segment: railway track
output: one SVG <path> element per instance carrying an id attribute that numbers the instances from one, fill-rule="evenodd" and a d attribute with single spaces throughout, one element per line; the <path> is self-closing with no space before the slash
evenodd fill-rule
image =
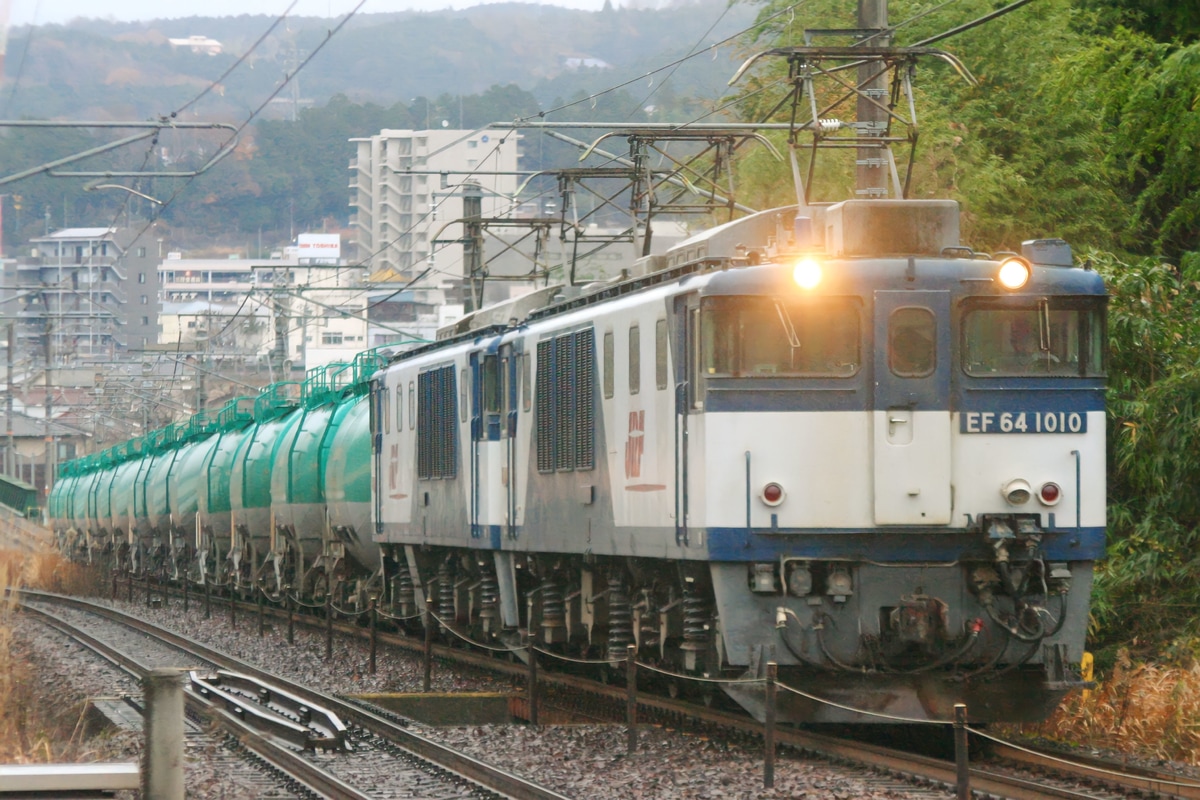
<path id="1" fill-rule="evenodd" d="M 565 800 L 562 795 L 422 737 L 404 728 L 401 724 L 362 707 L 289 682 L 192 641 L 110 608 L 62 596 L 22 592 L 22 605 L 140 679 L 154 667 L 187 665 L 198 667 L 197 673 L 227 670 L 280 689 L 316 708 L 324 708 L 352 725 L 344 738 L 349 752 L 339 752 L 336 746 L 307 752 L 278 744 L 279 734 L 240 737 L 244 743 L 294 785 L 305 787 L 307 796 L 347 798 L 447 798 L 464 796 L 513 798 L 517 800 Z M 233 718 L 248 716 L 206 706 L 202 712 L 232 724 Z M 199 692 L 188 692 L 189 702 L 199 701 Z M 49 606 L 67 607 L 65 612 L 53 613 Z"/>
<path id="2" fill-rule="evenodd" d="M 1021 800 L 1107 800 L 1124 797 L 1200 798 L 1200 783 L 1163 770 L 1135 769 L 1094 759 L 1063 758 L 1012 745 L 980 731 L 971 732 L 987 741 L 993 756 L 969 769 L 973 797 Z M 802 754 L 865 770 L 912 791 L 912 787 L 928 787 L 935 796 L 952 796 L 957 782 L 954 762 L 829 735 L 789 729 L 775 731 L 776 743 Z M 691 730 L 714 736 L 762 739 L 763 727 L 746 716 L 676 699 L 639 693 L 637 697 L 638 722 Z M 626 717 L 629 694 L 625 687 L 609 685 L 575 675 L 538 671 L 543 703 L 561 708 L 586 719 L 621 723 Z M 439 662 L 454 663 L 520 680 L 528 674 L 527 667 L 491 656 L 435 644 L 432 656 Z M 409 636 L 377 632 L 379 642 L 419 654 L 424 643 Z M 335 622 L 334 628 L 341 636 L 369 636 L 369 632 L 356 625 Z M 238 614 L 247 625 L 259 607 L 239 602 Z M 327 624 L 321 618 L 297 617 L 298 624 L 320 629 Z M 266 607 L 262 613 L 282 620 L 286 613 Z M 371 717 L 387 718 L 387 714 L 365 711 Z"/>

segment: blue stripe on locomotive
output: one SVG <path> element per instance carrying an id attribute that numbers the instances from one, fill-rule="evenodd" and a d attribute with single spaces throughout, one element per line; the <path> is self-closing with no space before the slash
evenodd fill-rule
<path id="1" fill-rule="evenodd" d="M 744 527 L 730 528 L 707 528 L 708 556 L 711 560 L 737 562 L 776 561 L 782 556 L 821 559 L 855 559 L 882 562 L 953 561 L 977 557 L 986 561 L 995 555 L 991 545 L 976 531 L 964 530 L 944 531 L 875 529 L 870 531 L 824 530 L 752 529 L 749 535 Z M 1104 527 L 1054 528 L 1052 522 L 1041 543 L 1042 551 L 1049 560 L 1077 561 L 1099 559 L 1104 555 L 1105 531 Z"/>

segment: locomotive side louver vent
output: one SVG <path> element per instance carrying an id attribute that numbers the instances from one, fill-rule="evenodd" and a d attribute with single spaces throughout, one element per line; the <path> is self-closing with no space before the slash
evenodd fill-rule
<path id="1" fill-rule="evenodd" d="M 572 336 L 560 336 L 555 339 L 554 389 L 555 425 L 555 469 L 559 471 L 571 470 L 573 466 L 573 420 L 575 405 L 572 401 L 574 364 L 572 357 Z"/>
<path id="2" fill-rule="evenodd" d="M 593 399 L 594 369 L 594 350 L 593 331 L 589 329 L 575 334 L 575 362 L 577 369 L 575 384 L 575 401 L 572 405 L 576 412 L 575 427 L 575 468 L 579 470 L 591 470 L 594 465 L 594 422 Z"/>
<path id="3" fill-rule="evenodd" d="M 456 477 L 457 428 L 456 377 L 452 365 L 420 373 L 418 380 L 418 477 L 422 479 Z"/>
<path id="4" fill-rule="evenodd" d="M 545 340 L 538 343 L 537 353 L 536 406 L 537 467 L 539 472 L 549 472 L 554 470 L 553 435 L 553 420 L 552 399 L 550 394 L 552 350 L 553 340 Z"/>
<path id="5" fill-rule="evenodd" d="M 594 332 L 588 329 L 539 342 L 536 380 L 537 452 L 539 472 L 589 470 L 594 468 Z"/>

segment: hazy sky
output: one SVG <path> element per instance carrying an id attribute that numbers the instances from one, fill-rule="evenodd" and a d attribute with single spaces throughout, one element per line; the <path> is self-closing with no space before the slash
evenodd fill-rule
<path id="1" fill-rule="evenodd" d="M 10 8 L 10 25 L 62 23 L 81 16 L 127 21 L 196 16 L 220 16 L 248 14 L 280 15 L 289 5 L 291 0 L 0 0 L 0 10 L 7 3 Z M 460 8 L 479 4 L 484 0 L 367 0 L 359 13 L 388 12 L 407 10 L 433 10 L 452 7 Z M 358 0 L 298 0 L 291 14 L 303 16 L 339 17 L 354 8 Z M 575 8 L 599 10 L 605 0 L 540 0 L 545 3 Z"/>

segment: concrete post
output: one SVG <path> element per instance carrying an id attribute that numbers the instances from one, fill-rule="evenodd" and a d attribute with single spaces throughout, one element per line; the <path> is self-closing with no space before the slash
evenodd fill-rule
<path id="1" fill-rule="evenodd" d="M 182 672 L 177 669 L 154 669 L 144 681 L 145 709 L 145 737 L 142 796 L 159 800 L 185 800 L 184 771 L 184 701 Z"/>

